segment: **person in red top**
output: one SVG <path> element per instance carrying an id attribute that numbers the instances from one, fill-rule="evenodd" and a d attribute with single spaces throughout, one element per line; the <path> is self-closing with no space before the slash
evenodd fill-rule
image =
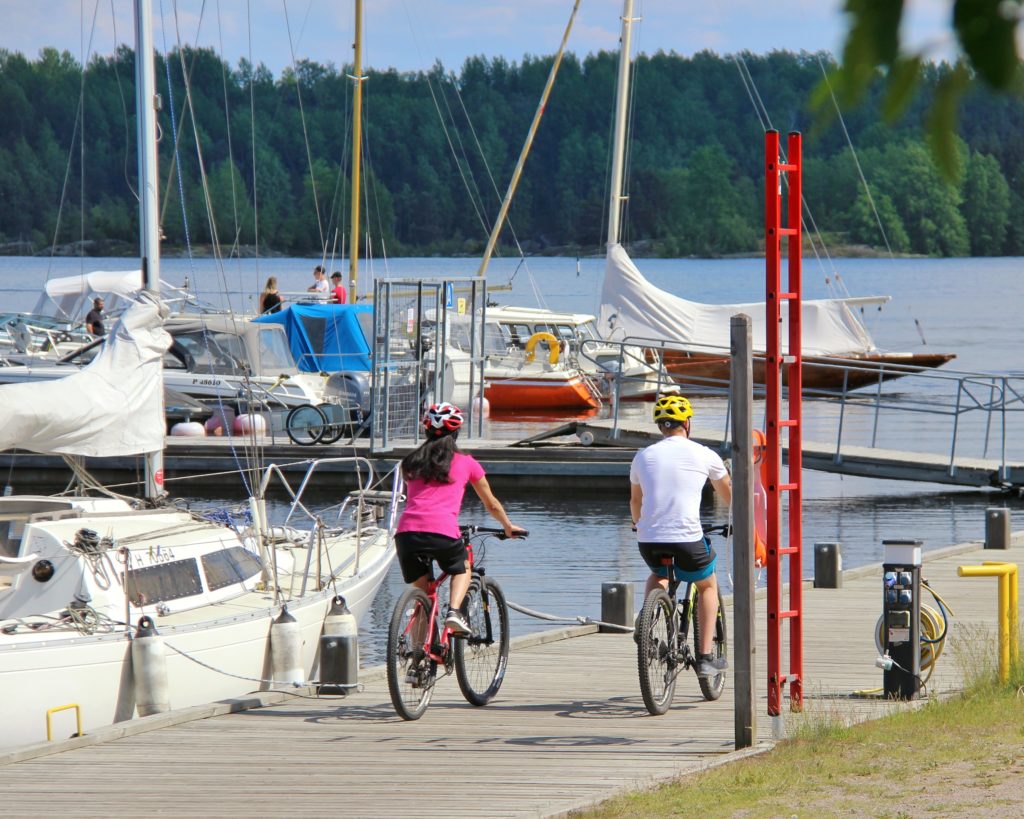
<path id="1" fill-rule="evenodd" d="M 427 440 L 402 460 L 401 467 L 406 486 L 406 503 L 396 529 L 395 544 L 404 581 L 426 592 L 433 575 L 433 561 L 451 576 L 450 606 L 444 624 L 455 634 L 463 635 L 471 633 L 468 621 L 460 608 L 468 590 L 471 579 L 465 544 L 460 537 L 458 517 L 466 485 L 471 485 L 487 510 L 504 528 L 506 536 L 511 537 L 526 530 L 511 523 L 504 509 L 491 490 L 482 467 L 473 457 L 458 450 L 456 439 L 464 418 L 460 409 L 447 402 L 430 406 L 423 420 Z"/>
<path id="2" fill-rule="evenodd" d="M 342 274 L 336 271 L 331 276 L 331 286 L 332 284 L 330 303 L 345 304 L 347 300 L 346 288 L 342 284 Z"/>

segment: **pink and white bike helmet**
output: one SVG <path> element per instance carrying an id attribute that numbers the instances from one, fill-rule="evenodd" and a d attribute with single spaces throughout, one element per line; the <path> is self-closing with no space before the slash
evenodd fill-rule
<path id="1" fill-rule="evenodd" d="M 464 417 L 461 410 L 450 402 L 443 402 L 429 406 L 422 423 L 428 435 L 437 437 L 457 431 L 463 423 Z"/>

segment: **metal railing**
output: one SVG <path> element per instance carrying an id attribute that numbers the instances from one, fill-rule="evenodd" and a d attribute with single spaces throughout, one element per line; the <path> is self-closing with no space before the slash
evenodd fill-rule
<path id="1" fill-rule="evenodd" d="M 942 455 L 950 477 L 956 474 L 958 456 L 997 460 L 999 480 L 1008 481 L 1011 461 L 1024 459 L 1024 375 L 973 372 L 855 359 L 804 358 L 805 439 L 832 443 L 833 461 L 842 464 L 844 445 Z M 648 364 L 657 371 L 650 397 L 669 386 L 710 399 L 703 415 L 706 420 L 723 411 L 723 441 L 729 445 L 729 349 L 707 345 L 682 345 L 659 339 L 630 337 L 619 341 L 584 342 L 580 355 L 595 362 L 590 346 L 618 347 L 617 366 L 606 367 L 606 378 L 612 381 L 613 438 L 618 437 L 624 396 L 644 380 L 627 374 L 628 348 L 642 347 L 650 351 Z M 755 355 L 754 400 L 764 400 L 763 355 Z M 784 386 L 783 397 L 788 400 L 788 391 Z"/>

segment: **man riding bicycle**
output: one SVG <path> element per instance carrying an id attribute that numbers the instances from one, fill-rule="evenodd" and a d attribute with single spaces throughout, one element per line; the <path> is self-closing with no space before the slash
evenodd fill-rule
<path id="1" fill-rule="evenodd" d="M 668 589 L 667 567 L 661 564 L 660 557 L 671 553 L 677 580 L 695 583 L 700 594 L 698 616 L 700 640 L 697 674 L 703 677 L 715 676 L 728 667 L 726 658 L 713 655 L 714 626 L 719 600 L 715 571 L 717 556 L 703 533 L 700 517 L 700 501 L 704 485 L 709 478 L 716 493 L 727 505 L 731 503 L 731 481 L 721 457 L 710 449 L 689 439 L 693 410 L 689 400 L 679 395 L 664 395 L 655 402 L 653 418 L 663 436 L 662 440 L 638 452 L 633 460 L 630 471 L 631 492 L 630 509 L 640 552 L 652 572 L 646 583 L 645 596 L 658 587 Z"/>

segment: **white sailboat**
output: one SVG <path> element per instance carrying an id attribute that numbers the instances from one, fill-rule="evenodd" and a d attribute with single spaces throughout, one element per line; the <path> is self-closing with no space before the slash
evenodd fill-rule
<path id="1" fill-rule="evenodd" d="M 342 595 L 356 618 L 366 612 L 393 558 L 392 533 L 398 495 L 397 476 L 389 491 L 377 491 L 371 464 L 356 458 L 361 484 L 327 515 L 310 513 L 302 496 L 322 461 L 312 463 L 298 492 L 286 489 L 293 501 L 284 521 L 272 527 L 263 501 L 270 482 L 285 478 L 275 466 L 268 467 L 247 506 L 251 515 L 225 522 L 225 514 L 197 514 L 163 503 L 162 449 L 164 442 L 162 359 L 171 339 L 162 327 L 166 312 L 159 299 L 159 251 L 157 225 L 154 63 L 150 0 L 136 0 L 136 109 L 138 113 L 142 290 L 114 327 L 94 362 L 74 375 L 47 383 L 0 386 L 0 446 L 73 456 L 146 454 L 146 502 L 115 496 L 0 496 L 0 748 L 47 740 L 51 710 L 69 706 L 77 710 L 83 731 L 149 714 L 322 678 L 318 639 L 334 598 Z M 62 721 L 52 735 L 67 736 L 70 728 Z"/>
<path id="2" fill-rule="evenodd" d="M 633 0 L 624 0 L 616 97 L 606 262 L 600 309 L 600 326 L 618 337 L 667 342 L 673 347 L 664 354 L 664 366 L 678 380 L 701 384 L 729 379 L 730 316 L 743 312 L 752 318 L 753 349 L 763 356 L 766 346 L 766 303 L 708 304 L 685 299 L 655 287 L 644 277 L 620 243 L 627 122 L 632 30 L 635 21 Z M 860 307 L 888 302 L 888 295 L 857 298 L 802 300 L 803 361 L 816 366 L 803 369 L 803 388 L 852 388 L 879 381 L 879 377 L 894 378 L 920 368 L 940 366 L 955 357 L 949 354 L 880 352 L 856 312 Z M 764 383 L 763 358 L 755 363 L 754 380 Z M 830 365 L 854 365 L 852 370 Z"/>

